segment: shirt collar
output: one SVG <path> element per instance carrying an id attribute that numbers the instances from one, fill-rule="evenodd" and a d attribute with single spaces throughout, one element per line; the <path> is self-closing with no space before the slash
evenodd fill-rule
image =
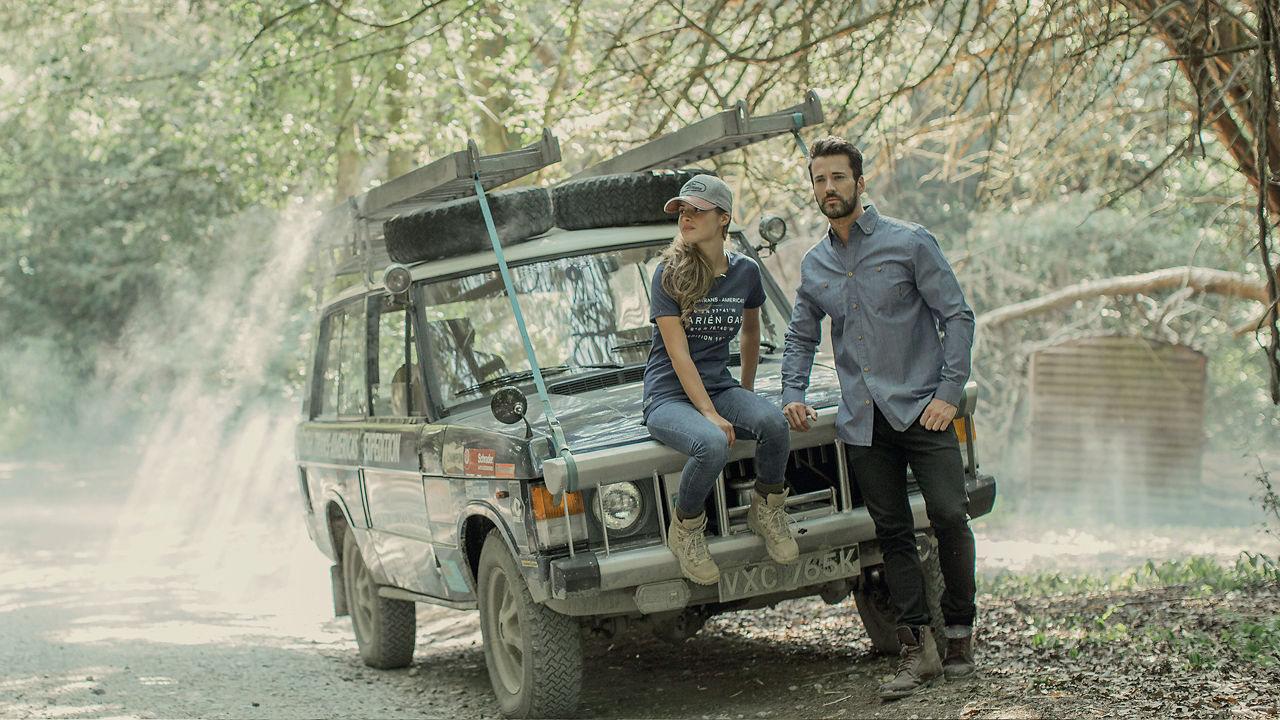
<path id="1" fill-rule="evenodd" d="M 863 212 L 854 223 L 854 226 L 861 230 L 864 235 L 869 235 L 873 233 L 878 223 L 879 217 L 878 212 L 872 203 L 863 206 Z M 839 240 L 833 229 L 829 225 L 827 233 L 827 237 L 832 244 L 839 244 Z"/>
<path id="2" fill-rule="evenodd" d="M 878 223 L 879 217 L 878 213 L 873 204 L 869 203 L 863 207 L 863 212 L 854 223 L 862 230 L 865 235 L 869 235 L 873 233 Z"/>

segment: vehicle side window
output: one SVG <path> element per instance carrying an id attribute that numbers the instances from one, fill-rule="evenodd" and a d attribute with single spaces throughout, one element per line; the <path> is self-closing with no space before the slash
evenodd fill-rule
<path id="1" fill-rule="evenodd" d="M 385 296 L 371 301 L 371 310 L 376 319 L 376 331 L 371 337 L 370 357 L 377 359 L 369 368 L 370 393 L 373 401 L 373 414 L 377 417 L 401 417 L 423 415 L 425 408 L 425 394 L 419 375 L 416 344 L 413 332 L 412 315 L 407 304 L 390 296 Z"/>
<path id="2" fill-rule="evenodd" d="M 363 369 L 364 349 L 366 339 L 363 304 L 353 302 L 325 318 L 321 333 L 322 351 L 317 376 L 322 380 L 315 397 L 318 402 L 313 412 L 313 418 L 359 417 L 365 415 L 365 382 Z"/>

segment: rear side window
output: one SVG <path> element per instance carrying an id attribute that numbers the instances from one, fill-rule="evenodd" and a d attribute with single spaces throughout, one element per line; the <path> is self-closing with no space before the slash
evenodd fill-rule
<path id="1" fill-rule="evenodd" d="M 357 302 L 346 305 L 326 317 L 321 328 L 321 343 L 316 376 L 321 379 L 316 391 L 313 418 L 335 418 L 362 417 L 367 414 L 367 406 L 364 370 L 364 352 L 367 339 L 363 305 Z"/>
<path id="2" fill-rule="evenodd" d="M 369 378 L 374 417 L 402 417 L 423 415 L 426 405 L 425 389 L 421 380 L 413 328 L 413 316 L 406 302 L 390 296 L 370 300 L 371 324 L 370 340 L 376 344 L 370 351 Z"/>

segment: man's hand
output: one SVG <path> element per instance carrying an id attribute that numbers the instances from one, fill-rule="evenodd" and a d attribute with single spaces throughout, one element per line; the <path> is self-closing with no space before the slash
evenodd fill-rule
<path id="1" fill-rule="evenodd" d="M 785 416 L 791 429 L 799 431 L 808 431 L 811 427 L 811 420 L 817 420 L 816 412 L 813 407 L 798 401 L 793 401 L 785 406 L 783 410 Z"/>
<path id="2" fill-rule="evenodd" d="M 927 429 L 933 431 L 940 431 L 946 429 L 952 422 L 957 412 L 958 407 L 934 397 L 929 402 L 920 419 L 920 424 Z"/>

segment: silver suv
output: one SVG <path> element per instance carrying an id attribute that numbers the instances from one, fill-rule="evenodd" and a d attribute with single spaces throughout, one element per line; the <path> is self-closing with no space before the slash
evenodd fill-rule
<path id="1" fill-rule="evenodd" d="M 415 602 L 479 610 L 488 671 L 502 712 L 510 717 L 563 716 L 577 707 L 582 680 L 582 633 L 643 627 L 674 641 L 696 633 L 711 615 L 815 594 L 834 604 L 852 594 L 874 646 L 888 653 L 898 649 L 874 531 L 833 430 L 840 389 L 831 364 L 816 363 L 807 399 L 819 412 L 815 429 L 792 436 L 787 507 L 802 556 L 796 565 L 776 565 L 745 522 L 754 480 L 753 443 L 739 440 L 708 503 L 708 545 L 722 574 L 717 586 L 687 584 L 664 540 L 684 457 L 652 440 L 641 422 L 641 378 L 653 331 L 648 315 L 648 281 L 674 231 L 660 207 L 694 171 L 678 169 L 731 149 L 822 121 L 821 107 L 812 92 L 801 105 L 753 118 L 740 105 L 593 167 L 552 188 L 491 189 L 560 160 L 559 143 L 548 132 L 530 148 L 482 157 L 473 146 L 380 186 L 326 215 L 318 242 L 327 266 L 303 418 L 296 435 L 299 480 L 308 533 L 331 561 L 335 613 L 351 615 L 361 658 L 375 668 L 410 665 L 415 644 Z M 760 259 L 781 237 L 775 220 L 759 248 L 736 226 L 729 236 L 734 249 L 758 261 L 769 298 L 762 311 L 762 354 L 755 391 L 776 401 L 780 392 L 780 350 L 790 305 Z M 965 448 L 971 516 L 989 513 L 995 494 L 994 478 L 978 473 L 970 386 L 954 426 Z M 941 583 L 921 496 L 911 494 L 925 568 Z"/>

